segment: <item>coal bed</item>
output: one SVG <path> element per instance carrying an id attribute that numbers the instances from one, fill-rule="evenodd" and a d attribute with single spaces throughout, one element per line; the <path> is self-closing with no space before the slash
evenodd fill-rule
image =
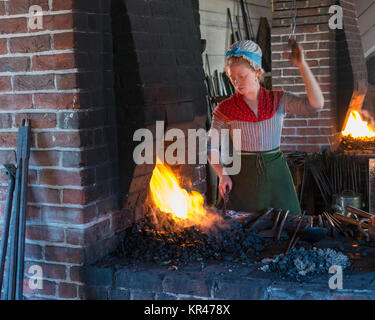
<path id="1" fill-rule="evenodd" d="M 203 228 L 196 226 L 182 226 L 167 214 L 162 213 L 163 223 L 155 224 L 155 216 L 149 216 L 138 222 L 122 234 L 120 245 L 110 254 L 93 265 L 87 267 L 85 273 L 89 289 L 88 298 L 93 299 L 264 299 L 369 299 L 375 298 L 375 246 L 358 235 L 354 238 L 350 237 L 333 236 L 330 231 L 323 240 L 313 244 L 300 240 L 285 254 L 286 249 L 295 229 L 297 217 L 291 216 L 278 240 L 260 235 L 262 230 L 269 230 L 273 224 L 272 214 L 255 228 L 251 227 L 260 215 L 249 216 L 243 219 L 223 219 L 208 228 Z M 333 265 L 339 265 L 343 271 L 344 288 L 340 290 L 331 290 L 328 285 L 330 275 L 329 268 Z"/>

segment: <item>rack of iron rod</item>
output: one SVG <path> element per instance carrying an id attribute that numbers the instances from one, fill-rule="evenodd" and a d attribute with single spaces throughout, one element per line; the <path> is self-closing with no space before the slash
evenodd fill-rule
<path id="1" fill-rule="evenodd" d="M 23 300 L 24 260 L 26 223 L 27 194 L 28 186 L 28 169 L 30 153 L 31 137 L 29 123 L 29 119 L 23 119 L 18 131 L 18 135 L 16 155 L 17 161 L 17 167 L 13 164 L 4 164 L 5 172 L 8 177 L 8 186 L 2 234 L 1 242 L 0 263 L 0 295 L 4 282 L 4 287 L 2 300 Z"/>

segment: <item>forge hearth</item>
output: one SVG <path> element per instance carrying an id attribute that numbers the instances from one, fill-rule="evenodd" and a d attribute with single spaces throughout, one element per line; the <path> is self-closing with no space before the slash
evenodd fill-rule
<path id="1" fill-rule="evenodd" d="M 320 274 L 309 280 L 300 282 L 288 279 L 282 279 L 277 273 L 269 272 L 264 272 L 259 268 L 263 265 L 258 261 L 248 262 L 219 261 L 215 260 L 192 262 L 172 268 L 169 264 L 162 265 L 155 263 L 138 261 L 137 263 L 130 263 L 124 259 L 117 256 L 107 257 L 96 264 L 86 268 L 85 277 L 88 285 L 87 298 L 92 299 L 129 299 L 134 300 L 145 299 L 149 300 L 212 299 L 282 299 L 292 300 L 311 299 L 317 300 L 330 299 L 375 299 L 375 248 L 349 241 L 344 243 L 344 252 L 349 258 L 352 265 L 343 272 L 343 289 L 331 290 L 328 284 L 330 274 Z M 262 257 L 271 257 L 280 253 L 280 248 L 276 246 L 271 246 L 262 252 Z M 319 243 L 319 248 L 332 248 L 339 251 L 335 242 L 326 240 Z"/>

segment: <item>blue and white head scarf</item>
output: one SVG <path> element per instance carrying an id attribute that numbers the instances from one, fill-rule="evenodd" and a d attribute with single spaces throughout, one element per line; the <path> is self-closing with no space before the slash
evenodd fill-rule
<path id="1" fill-rule="evenodd" d="M 262 51 L 260 47 L 254 42 L 250 40 L 243 40 L 236 42 L 231 45 L 226 53 L 226 57 L 233 56 L 241 56 L 249 61 L 251 66 L 256 70 L 260 68 L 263 73 L 264 71 L 262 68 Z"/>

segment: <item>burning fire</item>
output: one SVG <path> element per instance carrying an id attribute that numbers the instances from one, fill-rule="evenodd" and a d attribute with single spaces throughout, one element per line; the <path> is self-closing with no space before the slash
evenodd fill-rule
<path id="1" fill-rule="evenodd" d="M 359 112 L 355 111 L 351 111 L 345 128 L 342 132 L 342 135 L 346 136 L 350 135 L 354 138 L 358 138 L 373 137 L 375 136 L 375 133 L 365 120 L 363 121 Z"/>
<path id="2" fill-rule="evenodd" d="M 181 188 L 177 179 L 172 171 L 164 165 L 160 163 L 156 163 L 150 183 L 150 190 L 154 203 L 161 212 L 171 213 L 175 221 L 179 222 L 182 220 L 187 220 L 194 224 L 205 225 L 207 226 L 212 224 L 213 220 L 219 219 L 219 216 L 213 215 L 204 208 L 204 199 L 202 195 L 195 191 L 188 192 L 186 189 Z"/>

